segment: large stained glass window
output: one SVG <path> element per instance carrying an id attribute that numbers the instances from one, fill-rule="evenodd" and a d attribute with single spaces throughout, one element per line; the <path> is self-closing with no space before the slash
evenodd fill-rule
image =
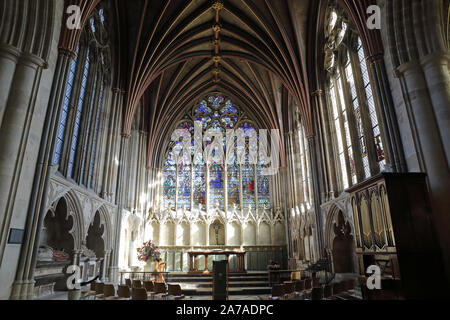
<path id="1" fill-rule="evenodd" d="M 228 161 L 221 164 L 213 163 L 208 165 L 201 159 L 188 164 L 178 163 L 173 157 L 173 151 L 180 142 L 172 142 L 168 149 L 168 159 L 165 164 L 163 172 L 163 209 L 174 208 L 177 201 L 177 209 L 181 209 L 184 205 L 187 209 L 197 210 L 200 204 L 205 211 L 207 201 L 209 208 L 213 208 L 217 205 L 221 210 L 225 210 L 225 187 L 227 190 L 228 210 L 232 210 L 234 206 L 246 210 L 250 207 L 253 211 L 257 205 L 259 209 L 270 208 L 270 177 L 261 175 L 261 166 L 248 163 L 249 140 L 246 139 L 245 147 L 246 151 L 246 163 L 242 166 L 238 164 L 235 150 L 227 155 Z M 241 109 L 234 105 L 232 101 L 219 94 L 215 94 L 207 97 L 194 106 L 191 111 L 186 114 L 176 129 L 188 129 L 191 134 L 192 140 L 194 140 L 194 121 L 201 121 L 203 135 L 211 128 L 220 130 L 224 136 L 222 142 L 224 154 L 227 154 L 226 141 L 226 130 L 242 128 L 246 134 L 250 129 L 258 130 Z M 213 138 L 206 140 L 205 147 L 213 142 Z M 191 157 L 195 154 L 192 146 Z M 192 196 L 193 208 L 191 208 L 191 192 Z"/>
<path id="2" fill-rule="evenodd" d="M 370 73 L 368 69 L 362 41 L 355 28 L 349 26 L 349 21 L 341 8 L 329 6 L 324 33 L 326 43 L 324 47 L 325 66 L 328 89 L 328 101 L 330 121 L 335 135 L 332 139 L 335 143 L 334 148 L 336 172 L 341 177 L 338 189 L 342 191 L 347 188 L 367 179 L 385 169 L 386 162 L 383 141 L 382 131 L 379 124 L 378 111 L 370 80 Z"/>
<path id="3" fill-rule="evenodd" d="M 72 95 L 72 89 L 74 84 L 75 74 L 77 64 L 79 49 L 79 44 L 77 50 L 77 54 L 71 63 L 66 90 L 62 112 L 60 123 L 58 130 L 58 132 L 55 152 L 53 162 L 56 164 L 60 164 L 62 148 L 63 148 L 65 130 L 69 111 L 69 105 Z"/>
<path id="4" fill-rule="evenodd" d="M 80 97 L 78 103 L 75 121 L 75 125 L 71 147 L 69 159 L 68 172 L 68 176 L 72 178 L 73 176 L 73 170 L 76 152 L 78 144 L 78 138 L 83 110 L 85 95 L 90 65 L 89 50 L 88 48 L 87 52 L 87 56 L 85 65 L 83 75 L 81 86 Z"/>

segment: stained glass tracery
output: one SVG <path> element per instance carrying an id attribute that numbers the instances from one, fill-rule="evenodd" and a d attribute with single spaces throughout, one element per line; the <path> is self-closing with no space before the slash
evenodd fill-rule
<path id="1" fill-rule="evenodd" d="M 247 164 L 239 167 L 235 153 L 229 153 L 227 164 L 211 164 L 207 165 L 200 159 L 192 164 L 178 164 L 174 161 L 172 151 L 170 151 L 163 172 L 163 209 L 175 209 L 175 197 L 177 201 L 177 210 L 185 207 L 189 210 L 197 210 L 200 203 L 204 211 L 207 198 L 209 207 L 213 208 L 218 203 L 220 209 L 224 211 L 225 183 L 227 188 L 228 210 L 232 210 L 235 205 L 240 208 L 242 198 L 244 211 L 249 207 L 253 210 L 257 207 L 270 209 L 270 178 L 261 175 L 261 165 Z M 184 117 L 176 129 L 188 129 L 192 137 L 194 137 L 194 121 L 202 122 L 203 137 L 208 129 L 219 129 L 223 134 L 223 143 L 224 153 L 226 153 L 226 130 L 242 128 L 246 134 L 255 127 L 247 116 L 230 100 L 220 95 L 211 95 L 194 106 L 192 113 Z M 212 143 L 212 138 L 204 140 L 204 147 Z M 245 148 L 248 153 L 250 140 L 246 139 Z M 180 142 L 172 143 L 169 149 L 179 146 Z M 209 181 L 206 180 L 209 171 Z M 194 155 L 194 148 L 192 148 L 192 155 Z M 194 146 L 194 138 L 192 144 Z"/>

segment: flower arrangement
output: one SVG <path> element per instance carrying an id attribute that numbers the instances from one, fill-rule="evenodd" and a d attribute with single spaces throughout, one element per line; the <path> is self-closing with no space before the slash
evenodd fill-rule
<path id="1" fill-rule="evenodd" d="M 138 260 L 146 262 L 151 261 L 160 261 L 160 256 L 161 254 L 156 245 L 150 240 L 151 241 L 145 242 L 144 242 L 143 246 L 139 248 L 137 248 L 138 256 Z"/>

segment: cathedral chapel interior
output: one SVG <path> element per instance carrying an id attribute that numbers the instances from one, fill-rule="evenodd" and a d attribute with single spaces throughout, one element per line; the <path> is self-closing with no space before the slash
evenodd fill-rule
<path id="1" fill-rule="evenodd" d="M 204 299 L 279 300 L 398 300 L 450 298 L 450 0 L 0 0 L 0 300 L 200 300 Z"/>

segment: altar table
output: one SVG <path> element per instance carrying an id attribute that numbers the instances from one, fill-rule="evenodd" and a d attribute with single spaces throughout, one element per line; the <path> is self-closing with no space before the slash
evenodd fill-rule
<path id="1" fill-rule="evenodd" d="M 189 259 L 189 273 L 209 273 L 213 271 L 208 269 L 208 257 L 212 255 L 222 255 L 226 256 L 226 260 L 229 260 L 230 255 L 236 255 L 237 260 L 236 261 L 237 265 L 235 270 L 228 272 L 235 273 L 246 273 L 245 264 L 245 251 L 221 250 L 220 251 L 216 250 L 211 250 L 207 251 L 188 251 Z M 205 256 L 205 270 L 198 270 L 198 266 L 197 257 L 199 256 Z"/>

